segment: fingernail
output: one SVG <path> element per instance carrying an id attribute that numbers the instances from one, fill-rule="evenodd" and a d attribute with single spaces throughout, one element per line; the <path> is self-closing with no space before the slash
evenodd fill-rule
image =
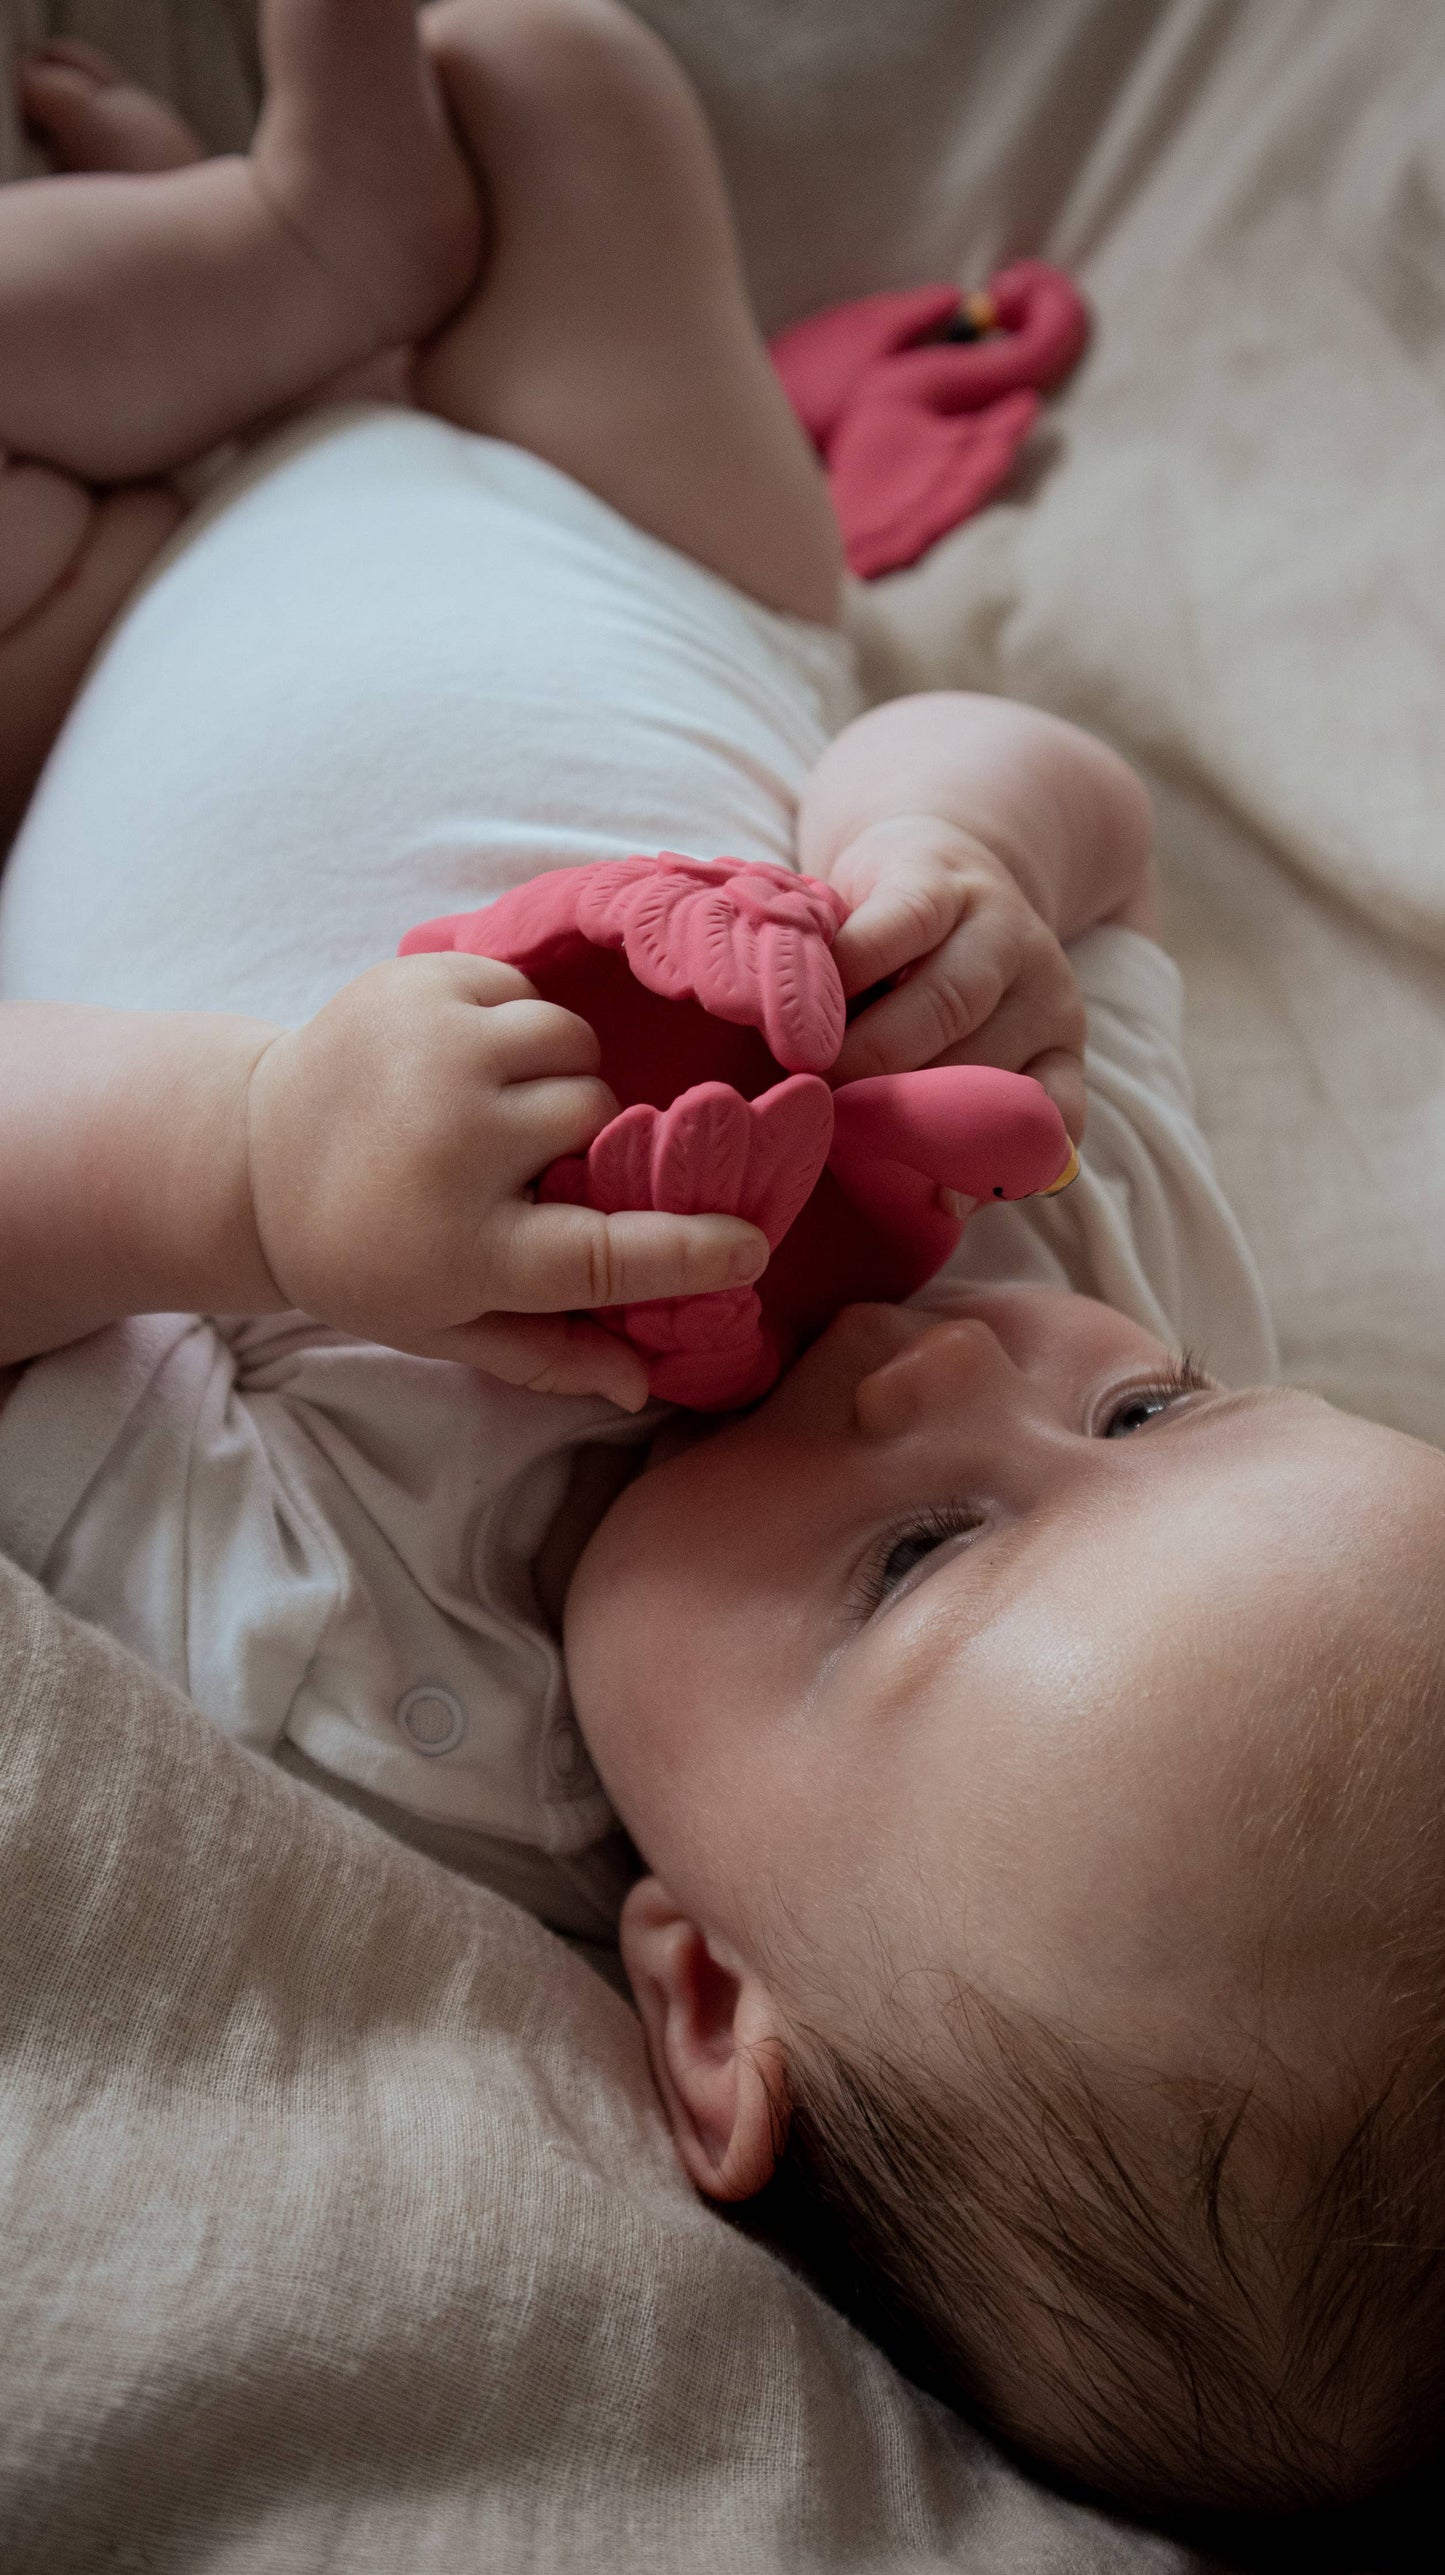
<path id="1" fill-rule="evenodd" d="M 752 1284 L 767 1266 L 771 1250 L 764 1240 L 760 1250 L 755 1244 L 740 1244 L 729 1253 L 728 1278 L 730 1284 Z"/>

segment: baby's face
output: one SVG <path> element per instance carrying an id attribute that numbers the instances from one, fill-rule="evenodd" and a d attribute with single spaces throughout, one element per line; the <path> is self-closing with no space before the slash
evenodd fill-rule
<path id="1" fill-rule="evenodd" d="M 1358 1749 L 1326 1715 L 1331 1677 L 1425 1614 L 1434 1621 L 1445 1551 L 1445 1456 L 1293 1391 L 1231 1392 L 1188 1378 L 1152 1338 L 1105 1307 L 1076 1296 L 1015 1288 L 971 1296 L 945 1317 L 874 1306 L 849 1308 L 760 1409 L 655 1465 L 622 1495 L 585 1554 L 567 1603 L 567 1651 L 580 1718 L 610 1792 L 647 1861 L 697 1923 L 758 1962 L 778 1937 L 865 1973 L 869 1956 L 946 1961 L 992 1992 L 1163 2060 L 1246 1983 L 1266 2036 L 1276 1997 L 1296 2053 L 1301 2022 L 1330 2020 L 1359 1949 L 1361 1890 L 1324 1883 L 1276 1929 L 1277 1898 L 1309 1813 L 1327 1812 Z M 1417 1745 L 1402 1764 L 1419 1794 Z"/>

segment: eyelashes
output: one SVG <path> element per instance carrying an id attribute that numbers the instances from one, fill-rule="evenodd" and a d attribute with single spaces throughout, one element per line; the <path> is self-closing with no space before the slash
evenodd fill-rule
<path id="1" fill-rule="evenodd" d="M 985 1527 L 986 1514 L 970 1502 L 945 1502 L 915 1513 L 886 1531 L 869 1552 L 850 1586 L 847 1607 L 854 1624 L 862 1625 L 888 1601 L 920 1563 L 940 1548 Z M 1096 1436 L 1123 1438 L 1186 1396 L 1212 1390 L 1215 1384 L 1196 1354 L 1186 1349 L 1157 1377 L 1119 1390 L 1108 1399 Z"/>
<path id="2" fill-rule="evenodd" d="M 971 1504 L 945 1504 L 914 1515 L 904 1527 L 889 1530 L 864 1561 L 849 1591 L 849 1610 L 860 1625 L 883 1605 L 919 1562 L 945 1544 L 984 1526 L 984 1515 Z"/>
<path id="3" fill-rule="evenodd" d="M 1099 1434 L 1107 1438 L 1128 1435 L 1125 1426 L 1131 1413 L 1139 1417 L 1127 1426 L 1134 1429 L 1185 1396 L 1211 1390 L 1215 1383 L 1194 1353 L 1184 1350 L 1158 1378 L 1120 1390 L 1108 1399 Z"/>

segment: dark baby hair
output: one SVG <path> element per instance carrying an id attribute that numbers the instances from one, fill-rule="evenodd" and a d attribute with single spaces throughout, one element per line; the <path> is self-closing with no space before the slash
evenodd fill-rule
<path id="1" fill-rule="evenodd" d="M 859 2062 L 813 2028 L 793 2022 L 786 2111 L 778 2104 L 779 2165 L 767 2196 L 766 2227 L 802 2256 L 824 2289 L 921 2383 L 1025 2452 L 1097 2492 L 1145 2508 L 1306 2509 L 1366 2493 L 1438 2445 L 1445 2414 L 1445 2217 L 1439 2113 L 1445 2053 L 1437 2034 L 1367 2086 L 1349 2077 L 1333 2106 L 1309 2100 L 1275 2068 L 1229 2100 L 1110 2061 L 1040 2021 L 1012 2016 L 949 1977 L 944 2040 L 924 2053 L 901 2026 Z"/>

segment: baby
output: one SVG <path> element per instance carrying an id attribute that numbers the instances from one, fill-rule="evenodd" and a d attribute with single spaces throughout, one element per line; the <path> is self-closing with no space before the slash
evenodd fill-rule
<path id="1" fill-rule="evenodd" d="M 611 0 L 448 0 L 416 26 L 408 0 L 271 0 L 267 107 L 250 160 L 201 163 L 174 122 L 73 49 L 29 68 L 25 101 L 75 175 L 0 198 L 0 681 L 5 789 L 18 812 L 108 627 L 17 840 L 0 899 L 0 1545 L 185 1687 L 219 1724 L 578 1933 L 615 1920 L 682 2163 L 720 2201 L 771 2192 L 834 2288 L 929 2383 L 1068 2475 L 1140 2503 L 1294 2504 L 1365 2491 L 1436 2438 L 1445 2341 L 1439 2129 L 1444 1458 L 1277 1387 L 1258 1287 L 1192 1124 L 1138 786 L 1102 746 L 1029 710 L 941 695 L 856 714 L 827 499 L 751 325 L 706 132 L 675 65 Z M 590 1030 L 503 968 L 458 955 L 387 960 L 407 927 L 563 863 L 667 846 L 802 865 L 854 906 L 835 951 L 855 1007 L 838 1076 L 973 1059 L 1034 1072 L 1080 1131 L 1086 1003 L 1091 1127 L 1083 1177 L 1049 1207 L 981 1211 L 948 1275 L 910 1309 L 847 1309 L 759 1409 L 722 1427 L 644 1415 L 642 1365 L 587 1309 L 754 1277 L 766 1246 L 742 1223 L 536 1205 L 530 1184 L 613 1114 Z M 271 422 L 191 515 L 166 473 Z M 387 383 L 404 401 L 315 404 Z"/>

